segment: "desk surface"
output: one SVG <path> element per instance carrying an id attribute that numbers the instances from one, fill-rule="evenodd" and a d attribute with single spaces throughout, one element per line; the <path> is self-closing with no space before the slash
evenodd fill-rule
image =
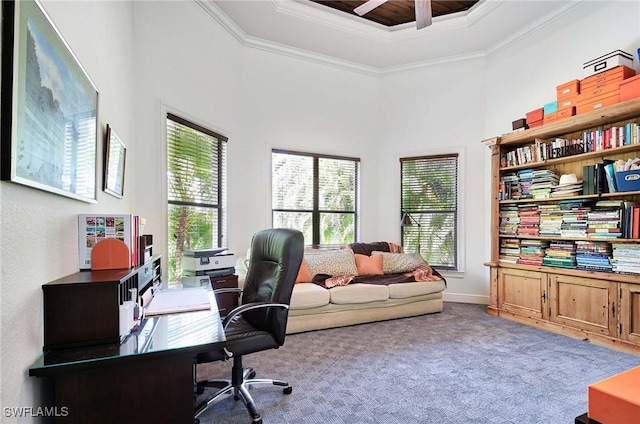
<path id="1" fill-rule="evenodd" d="M 223 348 L 225 337 L 221 319 L 216 306 L 209 310 L 156 316 L 145 319 L 137 330 L 131 332 L 122 343 L 106 344 L 79 348 L 52 350 L 44 353 L 29 369 L 29 375 L 42 377 L 67 372 L 72 369 L 92 368 L 139 361 L 181 356 L 193 356 L 198 353 Z"/>

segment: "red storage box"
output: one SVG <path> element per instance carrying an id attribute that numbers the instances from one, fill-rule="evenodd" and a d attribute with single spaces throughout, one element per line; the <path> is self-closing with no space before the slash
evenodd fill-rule
<path id="1" fill-rule="evenodd" d="M 543 125 L 544 121 L 542 120 L 537 120 L 539 121 L 528 122 L 528 124 L 529 128 L 533 128 L 538 127 Z"/>
<path id="2" fill-rule="evenodd" d="M 629 100 L 640 97 L 640 75 L 633 77 L 629 78 L 620 83 L 619 87 L 620 91 L 620 100 L 621 102 Z"/>
<path id="3" fill-rule="evenodd" d="M 529 125 L 538 121 L 542 121 L 544 116 L 544 108 L 540 108 L 526 113 L 526 120 Z"/>

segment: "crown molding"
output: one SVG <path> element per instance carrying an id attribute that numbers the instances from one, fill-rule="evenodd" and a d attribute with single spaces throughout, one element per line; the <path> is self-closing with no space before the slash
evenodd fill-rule
<path id="1" fill-rule="evenodd" d="M 535 21 L 494 46 L 490 47 L 486 52 L 487 57 L 493 56 L 526 37 L 530 34 L 539 30 L 567 13 L 587 0 L 572 0 L 566 4 L 566 5 Z"/>
<path id="2" fill-rule="evenodd" d="M 402 65 L 378 69 L 377 75 L 382 76 L 390 76 L 401 73 L 415 71 L 427 68 L 433 68 L 441 66 L 446 66 L 454 64 L 469 63 L 480 62 L 486 60 L 486 55 L 484 51 L 479 51 L 466 54 L 444 57 Z"/>
<path id="3" fill-rule="evenodd" d="M 217 22 L 231 35 L 241 44 L 244 45 L 247 37 L 246 33 L 233 21 L 211 0 L 194 0 L 203 10 Z"/>
<path id="4" fill-rule="evenodd" d="M 323 65 L 375 77 L 386 76 L 440 66 L 485 60 L 547 25 L 565 14 L 585 0 L 572 0 L 561 8 L 533 22 L 516 33 L 484 51 L 478 51 L 467 54 L 437 58 L 408 64 L 383 68 L 365 65 L 258 38 L 248 35 L 219 8 L 213 0 L 193 0 L 243 46 Z M 354 31 L 354 33 L 388 43 L 424 35 L 423 31 L 442 31 L 452 29 L 454 25 L 466 27 L 477 23 L 509 0 L 483 0 L 468 12 L 461 12 L 465 15 L 442 19 L 439 23 L 417 32 L 411 23 L 402 25 L 403 28 L 392 31 L 381 25 L 353 17 L 347 14 L 309 2 L 302 2 L 295 0 L 269 0 L 280 12 L 294 15 L 309 20 L 316 20 L 324 25 L 337 25 L 341 31 Z M 318 14 L 308 14 L 309 9 L 316 9 L 322 7 L 318 12 L 325 16 L 321 19 L 314 17 Z M 350 25 L 345 25 L 343 21 L 353 21 Z"/>
<path id="5" fill-rule="evenodd" d="M 340 59 L 318 53 L 281 44 L 270 41 L 266 41 L 255 37 L 247 36 L 243 45 L 252 48 L 293 58 L 341 69 L 363 74 L 370 76 L 378 76 L 380 72 L 379 68 L 360 64 L 353 62 Z"/>
<path id="6" fill-rule="evenodd" d="M 417 31 L 414 22 L 389 27 L 331 8 L 306 0 L 270 0 L 275 9 L 280 13 L 286 14 L 344 32 L 386 43 L 390 43 L 418 38 L 427 38 L 429 34 L 472 26 L 487 16 L 497 7 L 507 0 L 481 0 L 470 10 L 433 18 L 433 25 Z"/>

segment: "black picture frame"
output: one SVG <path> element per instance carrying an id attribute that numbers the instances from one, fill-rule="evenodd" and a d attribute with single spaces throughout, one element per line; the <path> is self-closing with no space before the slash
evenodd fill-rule
<path id="1" fill-rule="evenodd" d="M 119 137 L 118 137 L 109 124 L 107 125 L 104 148 L 104 168 L 103 191 L 121 199 L 124 194 L 124 182 L 126 158 L 126 147 Z"/>
<path id="2" fill-rule="evenodd" d="M 98 130 L 98 90 L 56 27 L 37 0 L 11 1 L 2 1 L 2 68 L 0 134 L 0 179 L 12 182 L 91 203 L 97 203 L 97 175 L 96 171 Z"/>

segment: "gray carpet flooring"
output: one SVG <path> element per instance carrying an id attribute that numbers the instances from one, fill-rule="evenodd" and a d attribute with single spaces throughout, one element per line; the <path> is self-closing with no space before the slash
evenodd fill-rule
<path id="1" fill-rule="evenodd" d="M 587 385 L 640 365 L 640 357 L 627 354 L 487 315 L 484 306 L 458 303 L 445 303 L 444 311 L 438 314 L 290 335 L 280 349 L 245 356 L 244 364 L 255 368 L 259 378 L 277 378 L 287 380 L 293 387 L 293 394 L 285 395 L 276 387 L 256 387 L 251 391 L 265 423 L 331 423 L 340 424 L 369 423 L 402 424 L 425 423 L 527 423 L 570 424 L 587 409 Z M 229 397 L 212 406 L 201 417 L 201 423 L 250 423 L 249 416 L 241 402 Z M 231 366 L 230 362 L 213 364 L 214 370 L 227 377 Z"/>

